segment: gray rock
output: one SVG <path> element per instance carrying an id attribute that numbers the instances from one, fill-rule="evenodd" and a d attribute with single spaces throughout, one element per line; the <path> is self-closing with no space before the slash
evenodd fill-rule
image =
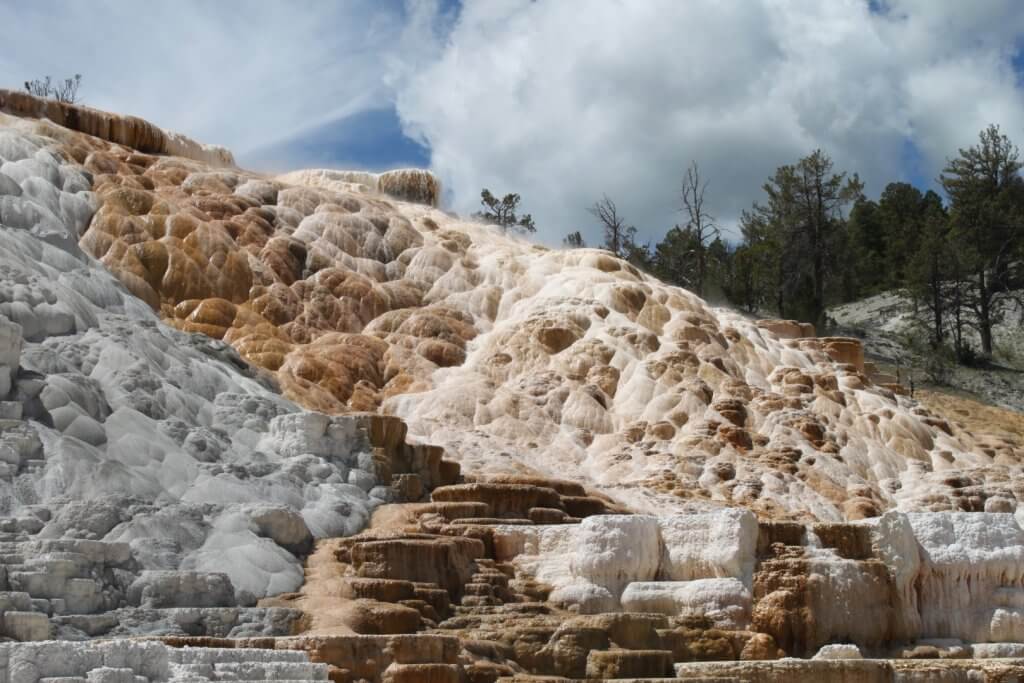
<path id="1" fill-rule="evenodd" d="M 244 509 L 256 527 L 258 535 L 269 538 L 293 554 L 300 556 L 307 555 L 313 548 L 313 537 L 306 523 L 300 514 L 292 509 L 282 505 L 257 504 L 248 506 Z"/>
<path id="2" fill-rule="evenodd" d="M 51 636 L 51 625 L 46 615 L 38 612 L 16 611 L 8 611 L 3 614 L 2 624 L 4 634 L 18 641 L 39 641 L 48 640 Z"/>
<path id="3" fill-rule="evenodd" d="M 226 574 L 189 571 L 148 570 L 142 572 L 129 588 L 127 596 L 128 602 L 133 605 L 155 608 L 166 607 L 230 607 L 235 605 L 234 590 L 230 580 Z"/>

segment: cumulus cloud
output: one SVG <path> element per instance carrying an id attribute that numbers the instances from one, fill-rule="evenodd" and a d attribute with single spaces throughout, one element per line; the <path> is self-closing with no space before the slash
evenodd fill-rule
<path id="1" fill-rule="evenodd" d="M 929 180 L 937 176 L 945 158 L 976 139 L 977 131 L 990 122 L 999 122 L 1012 137 L 1023 138 L 1024 102 L 1012 61 L 1024 30 L 1024 16 L 1015 0 L 944 3 L 920 0 L 863 1 L 754 0 L 724 3 L 713 0 L 534 2 L 527 0 L 467 2 L 434 61 L 398 83 L 397 106 L 406 131 L 431 146 L 433 166 L 452 191 L 457 210 L 473 210 L 480 188 L 521 192 L 546 241 L 557 242 L 565 233 L 581 228 L 592 243 L 598 232 L 583 208 L 607 192 L 646 238 L 657 238 L 676 221 L 678 183 L 686 164 L 695 159 L 711 182 L 709 199 L 722 224 L 733 225 L 774 169 L 820 147 L 831 154 L 838 168 L 858 172 L 875 193 L 888 181 L 919 174 Z M 907 156 L 915 158 L 920 167 L 911 169 Z"/>
<path id="2" fill-rule="evenodd" d="M 368 145 L 366 131 L 386 130 L 373 112 L 399 112 L 403 131 L 429 147 L 432 167 L 441 175 L 457 211 L 475 210 L 480 188 L 521 193 L 548 243 L 580 228 L 592 244 L 598 233 L 585 207 L 607 192 L 644 237 L 656 239 L 677 220 L 679 178 L 692 159 L 710 180 L 709 201 L 720 222 L 731 227 L 774 169 L 820 147 L 832 154 L 838 168 L 859 172 L 874 193 L 891 179 L 935 179 L 945 158 L 972 141 L 983 126 L 996 121 L 1024 145 L 1024 101 L 1015 64 L 1024 31 L 1018 0 L 955 2 L 892 0 L 469 0 L 459 9 L 456 0 L 361 0 L 288 4 L 266 0 L 181 0 L 68 2 L 40 0 L 31 3 L 3 3 L 0 13 L 9 28 L 0 55 L 0 84 L 11 88 L 34 76 L 84 74 L 83 95 L 91 106 L 135 114 L 207 142 L 230 146 L 240 160 L 271 169 L 346 162 Z M 380 159 L 420 156 L 399 140 Z"/>
<path id="3" fill-rule="evenodd" d="M 408 7 L 400 1 L 348 0 L 341 2 L 280 3 L 265 0 L 223 1 L 184 0 L 59 2 L 43 0 L 29 3 L 5 3 L 1 10 L 6 28 L 0 59 L 0 85 L 18 88 L 23 81 L 48 74 L 58 77 L 82 73 L 84 102 L 95 107 L 139 115 L 165 127 L 232 148 L 244 162 L 248 151 L 278 142 L 357 113 L 391 106 L 394 91 L 384 74 L 429 57 L 424 51 L 434 44 L 407 40 L 410 30 L 421 36 L 442 13 L 432 2 Z"/>

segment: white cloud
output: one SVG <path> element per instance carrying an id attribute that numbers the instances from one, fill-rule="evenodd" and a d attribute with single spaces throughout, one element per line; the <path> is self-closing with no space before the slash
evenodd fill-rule
<path id="1" fill-rule="evenodd" d="M 646 237 L 658 238 L 675 219 L 677 185 L 683 169 L 693 158 L 711 181 L 709 196 L 720 221 L 731 225 L 775 168 L 821 147 L 832 155 L 838 168 L 859 172 L 872 193 L 903 175 L 907 138 L 920 150 L 925 177 L 936 177 L 945 157 L 975 140 L 978 130 L 993 120 L 1024 145 L 1024 101 L 1009 60 L 1024 31 L 1024 16 L 1015 0 L 957 3 L 928 0 L 891 0 L 885 14 L 872 14 L 865 0 L 751 0 L 724 2 L 705 0 L 581 0 L 575 1 L 483 0 L 467 3 L 436 60 L 399 84 L 398 109 L 408 133 L 422 137 L 432 148 L 434 167 L 453 191 L 457 210 L 473 210 L 480 188 L 520 192 L 549 243 L 582 226 L 592 242 L 598 234 L 583 208 L 607 192 Z"/>
<path id="2" fill-rule="evenodd" d="M 709 197 L 720 222 L 729 225 L 760 193 L 760 186 L 775 168 L 820 147 L 832 154 L 838 168 L 861 172 L 870 192 L 903 175 L 908 138 L 919 149 L 924 177 L 935 178 L 946 156 L 974 141 L 978 130 L 993 120 L 1024 145 L 1024 100 L 1011 61 L 1024 33 L 1024 15 L 1017 0 L 887 0 L 884 15 L 870 13 L 865 0 L 468 0 L 453 27 L 452 0 L 352 0 L 287 4 L 265 0 L 183 0 L 63 2 L 3 3 L 0 16 L 7 28 L 0 56 L 0 84 L 11 88 L 38 75 L 84 74 L 83 93 L 88 105 L 138 115 L 201 140 L 230 146 L 240 158 L 352 114 L 397 105 L 406 130 L 431 146 L 434 169 L 441 174 L 460 211 L 475 210 L 480 188 L 520 192 L 549 243 L 580 227 L 593 242 L 597 234 L 585 207 L 607 192 L 647 238 L 657 238 L 676 220 L 677 184 L 686 165 L 696 159 L 711 182 Z"/>
<path id="3" fill-rule="evenodd" d="M 286 3 L 259 0 L 206 2 L 201 0 L 42 2 L 5 4 L 1 11 L 6 29 L 0 59 L 0 85 L 17 88 L 25 80 L 47 74 L 60 77 L 78 72 L 83 74 L 82 96 L 87 104 L 112 111 L 135 114 L 208 142 L 227 145 L 238 154 L 290 137 L 300 131 L 360 111 L 390 105 L 393 95 L 383 76 L 389 64 L 410 62 L 423 56 L 423 50 L 404 38 L 411 21 L 401 2 L 368 0 Z"/>

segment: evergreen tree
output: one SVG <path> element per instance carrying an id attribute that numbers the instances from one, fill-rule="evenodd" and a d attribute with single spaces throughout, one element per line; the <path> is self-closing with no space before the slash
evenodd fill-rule
<path id="1" fill-rule="evenodd" d="M 903 285 L 907 276 L 907 265 L 918 249 L 924 218 L 924 195 L 916 187 L 904 182 L 894 182 L 887 185 L 879 198 L 877 216 L 885 242 L 885 251 L 883 288 Z"/>
<path id="2" fill-rule="evenodd" d="M 881 223 L 878 202 L 862 199 L 853 205 L 848 219 L 846 252 L 850 257 L 843 274 L 844 280 L 843 301 L 850 301 L 873 294 L 884 287 L 883 283 L 886 279 L 888 242 Z"/>
<path id="3" fill-rule="evenodd" d="M 527 232 L 536 232 L 536 227 L 530 213 L 519 216 L 516 213 L 521 197 L 516 193 L 509 193 L 499 200 L 486 188 L 481 191 L 481 204 L 485 210 L 472 214 L 479 220 L 500 226 L 506 232 L 511 229 Z"/>
<path id="4" fill-rule="evenodd" d="M 653 257 L 653 271 L 661 280 L 686 288 L 693 288 L 696 279 L 697 265 L 696 260 L 697 240 L 692 230 L 685 228 L 681 228 L 677 225 L 668 231 L 662 241 L 655 246 Z"/>
<path id="5" fill-rule="evenodd" d="M 775 271 L 776 306 L 780 315 L 786 315 L 787 308 L 794 309 L 791 313 L 820 325 L 824 322 L 827 287 L 834 274 L 839 249 L 844 243 L 845 222 L 842 209 L 862 197 L 862 185 L 856 175 L 848 179 L 845 173 L 834 173 L 832 160 L 819 149 L 795 164 L 780 167 L 763 187 L 767 197 L 766 205 L 755 204 L 751 211 L 744 213 L 741 224 L 745 240 L 751 246 L 758 245 L 762 257 L 772 262 L 770 269 Z"/>
<path id="6" fill-rule="evenodd" d="M 1017 147 L 993 124 L 979 134 L 979 144 L 959 151 L 958 157 L 949 161 L 940 178 L 950 202 L 953 235 L 964 250 L 961 254 L 971 274 L 968 304 L 971 310 L 972 324 L 980 336 L 982 353 L 988 358 L 993 350 L 992 329 L 1003 317 L 1013 298 L 1010 286 L 1021 281 L 1019 274 L 1022 243 L 1022 211 L 1024 207 L 1024 183 L 1019 172 L 1022 166 Z"/>
<path id="7" fill-rule="evenodd" d="M 582 236 L 580 231 L 576 231 L 568 234 L 563 240 L 563 244 L 568 248 L 583 248 L 587 246 Z"/>
<path id="8" fill-rule="evenodd" d="M 913 301 L 924 328 L 929 331 L 931 347 L 937 349 L 946 341 L 949 312 L 952 305 L 950 301 L 950 282 L 955 279 L 957 259 L 955 246 L 950 242 L 948 217 L 940 202 L 923 202 L 925 210 L 917 237 L 917 250 L 907 259 L 906 267 L 905 288 Z"/>

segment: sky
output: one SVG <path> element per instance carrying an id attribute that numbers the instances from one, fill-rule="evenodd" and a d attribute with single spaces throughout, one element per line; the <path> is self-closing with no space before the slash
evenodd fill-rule
<path id="1" fill-rule="evenodd" d="M 405 0 L 355 0 L 287 3 L 264 0 L 154 0 L 143 5 L 130 0 L 36 0 L 30 3 L 0 0 L 0 22 L 9 27 L 0 56 L 0 87 L 19 87 L 26 78 L 83 74 L 82 100 L 91 106 L 140 116 L 200 140 L 230 147 L 243 167 L 268 173 L 304 168 L 386 169 L 406 166 L 429 167 L 441 177 L 450 209 L 466 214 L 477 208 L 480 189 L 519 193 L 538 226 L 537 240 L 553 245 L 576 229 L 593 245 L 600 232 L 586 208 L 606 193 L 644 241 L 655 240 L 680 219 L 678 193 L 685 167 L 695 160 L 708 180 L 707 204 L 727 235 L 734 235 L 740 212 L 762 196 L 761 186 L 776 168 L 822 148 L 840 171 L 858 172 L 871 196 L 896 179 L 932 189 L 946 159 L 975 141 L 982 127 L 997 122 L 1012 139 L 1024 145 L 1024 15 L 1019 0 Z"/>

